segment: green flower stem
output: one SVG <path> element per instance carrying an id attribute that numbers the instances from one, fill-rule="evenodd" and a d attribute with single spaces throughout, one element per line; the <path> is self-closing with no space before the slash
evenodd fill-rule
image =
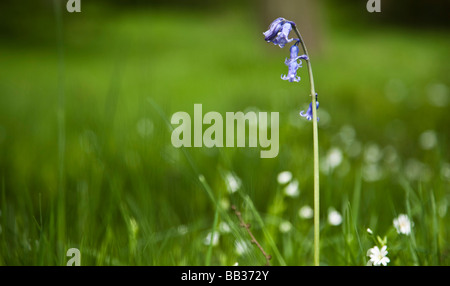
<path id="1" fill-rule="evenodd" d="M 318 135 L 317 114 L 315 90 L 313 75 L 310 59 L 308 52 L 301 35 L 296 26 L 292 26 L 299 39 L 300 43 L 306 55 L 308 56 L 307 65 L 310 82 L 312 102 L 313 120 L 313 142 L 314 164 L 314 265 L 319 267 L 320 261 L 320 243 L 319 245 L 320 237 L 320 224 L 319 213 L 320 203 L 319 180 L 319 156 Z"/>

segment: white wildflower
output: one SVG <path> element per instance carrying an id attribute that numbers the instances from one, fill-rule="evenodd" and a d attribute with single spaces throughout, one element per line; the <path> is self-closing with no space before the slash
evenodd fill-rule
<path id="1" fill-rule="evenodd" d="M 285 221 L 281 223 L 279 227 L 280 232 L 285 233 L 290 232 L 292 228 L 292 224 L 290 222 L 286 221 Z"/>
<path id="2" fill-rule="evenodd" d="M 229 226 L 226 222 L 220 222 L 219 227 L 220 232 L 225 233 L 229 233 L 231 230 Z"/>
<path id="3" fill-rule="evenodd" d="M 231 173 L 226 174 L 226 178 L 227 188 L 230 193 L 235 193 L 241 186 L 241 180 L 237 177 Z"/>
<path id="4" fill-rule="evenodd" d="M 299 212 L 299 216 L 304 219 L 309 219 L 313 218 L 313 210 L 310 206 L 306 205 L 301 208 L 300 208 Z"/>
<path id="5" fill-rule="evenodd" d="M 211 243 L 213 247 L 214 246 L 218 245 L 219 239 L 219 233 L 217 232 L 211 233 L 211 232 L 205 237 L 204 242 L 205 245 L 210 245 Z"/>
<path id="6" fill-rule="evenodd" d="M 299 194 L 299 182 L 296 180 L 295 180 L 291 182 L 285 187 L 284 192 L 287 196 L 292 197 L 297 197 Z"/>
<path id="7" fill-rule="evenodd" d="M 340 165 L 343 159 L 343 155 L 341 150 L 335 146 L 328 151 L 326 159 L 327 160 L 327 164 L 329 167 L 329 168 L 333 169 Z"/>
<path id="8" fill-rule="evenodd" d="M 292 178 L 292 173 L 289 171 L 283 171 L 278 174 L 277 179 L 278 183 L 282 185 L 288 183 Z"/>
<path id="9" fill-rule="evenodd" d="M 398 217 L 393 220 L 393 222 L 394 226 L 399 234 L 403 234 L 408 235 L 411 233 L 411 222 L 409 218 L 406 214 L 400 214 Z"/>
<path id="10" fill-rule="evenodd" d="M 341 224 L 342 222 L 342 218 L 341 214 L 337 211 L 333 209 L 330 209 L 329 212 L 328 216 L 328 220 L 329 224 L 334 225 L 332 226 L 337 226 Z"/>
<path id="11" fill-rule="evenodd" d="M 248 244 L 244 241 L 235 241 L 235 250 L 238 255 L 241 255 L 245 253 L 248 249 Z"/>
<path id="12" fill-rule="evenodd" d="M 391 262 L 390 261 L 390 260 L 387 256 L 388 252 L 387 250 L 387 246 L 386 245 L 379 249 L 377 245 L 368 250 L 367 254 L 370 258 L 370 259 L 367 264 L 367 265 L 372 266 L 381 266 L 379 265 L 387 266 L 387 263 Z"/>

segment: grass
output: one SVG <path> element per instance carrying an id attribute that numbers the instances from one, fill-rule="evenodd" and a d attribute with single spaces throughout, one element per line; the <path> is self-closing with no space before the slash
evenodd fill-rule
<path id="1" fill-rule="evenodd" d="M 302 219 L 298 214 L 300 207 L 313 204 L 312 142 L 310 123 L 296 115 L 309 104 L 306 69 L 300 70 L 301 84 L 291 85 L 279 80 L 286 52 L 261 40 L 262 27 L 245 11 L 216 11 L 212 13 L 191 10 L 105 11 L 99 10 L 76 17 L 63 15 L 64 55 L 64 80 L 60 91 L 58 87 L 60 71 L 55 30 L 43 32 L 42 41 L 30 38 L 29 46 L 20 41 L 0 41 L 0 199 L 0 265 L 65 265 L 67 249 L 80 248 L 82 265 L 234 265 L 265 265 L 265 260 L 229 207 L 236 205 L 265 251 L 272 255 L 271 265 L 313 265 L 313 219 Z M 340 150 L 342 159 L 338 166 L 321 169 L 321 265 L 366 265 L 366 251 L 375 245 L 376 236 L 386 237 L 391 265 L 450 265 L 448 201 L 449 203 L 448 105 L 437 106 L 430 91 L 440 90 L 448 99 L 448 32 L 368 27 L 335 28 L 328 24 L 325 32 L 326 44 L 322 53 L 311 51 L 319 100 L 320 156 L 325 167 L 332 148 Z M 194 103 L 203 103 L 203 111 L 243 111 L 251 109 L 280 112 L 280 153 L 276 159 L 259 159 L 259 150 L 248 148 L 172 148 L 167 121 L 175 111 L 186 111 L 192 115 Z M 278 173 L 288 169 L 299 182 L 300 196 L 295 198 L 285 195 L 276 178 Z M 401 213 L 407 214 L 414 223 L 411 236 L 398 235 L 391 221 Z M 230 172 L 240 178 L 242 185 L 236 193 L 228 193 L 225 177 Z M 433 130 L 437 140 L 431 149 L 424 149 L 419 138 L 425 130 Z M 344 220 L 337 227 L 328 223 L 327 218 L 330 206 L 340 212 Z M 217 245 L 204 245 L 206 235 L 215 231 L 220 233 Z M 236 251 L 236 241 L 249 242 L 244 252 Z M 64 97 L 64 119 L 60 118 L 61 93 Z M 279 231 L 285 221 L 292 226 L 287 232 Z M 367 227 L 373 230 L 373 237 L 366 232 Z"/>

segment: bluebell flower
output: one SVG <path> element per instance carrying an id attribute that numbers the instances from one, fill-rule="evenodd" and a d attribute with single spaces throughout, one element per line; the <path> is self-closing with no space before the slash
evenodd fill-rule
<path id="1" fill-rule="evenodd" d="M 282 25 L 285 21 L 285 19 L 281 17 L 279 18 L 278 18 L 272 22 L 269 28 L 270 29 L 263 33 L 265 37 L 265 40 L 268 42 L 272 41 L 277 35 L 279 31 L 280 33 L 282 26 Z"/>
<path id="2" fill-rule="evenodd" d="M 311 120 L 313 118 L 312 101 L 309 105 L 309 107 L 305 115 L 304 111 L 302 111 L 300 112 L 300 116 L 304 117 L 308 120 Z M 320 108 L 319 107 L 319 103 L 317 99 L 317 92 L 316 95 L 316 109 Z M 319 120 L 319 118 L 316 119 Z"/>
<path id="3" fill-rule="evenodd" d="M 267 42 L 271 42 L 275 44 L 280 46 L 280 48 L 282 48 L 288 43 L 293 41 L 295 39 L 289 39 L 288 37 L 293 25 L 295 25 L 295 23 L 280 17 L 273 21 L 267 31 L 263 33 Z"/>
<path id="4" fill-rule="evenodd" d="M 309 58 L 305 55 L 298 56 L 299 51 L 299 47 L 295 43 L 290 49 L 290 58 L 285 58 L 285 63 L 289 68 L 287 77 L 286 75 L 281 75 L 281 79 L 286 80 L 290 82 L 299 82 L 301 77 L 297 76 L 297 72 L 298 68 L 300 68 L 302 63 L 300 59 L 308 60 L 307 59 Z M 300 60 L 300 62 L 297 61 Z"/>

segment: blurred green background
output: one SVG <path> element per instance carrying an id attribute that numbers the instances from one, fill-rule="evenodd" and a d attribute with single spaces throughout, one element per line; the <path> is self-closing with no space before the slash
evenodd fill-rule
<path id="1" fill-rule="evenodd" d="M 309 83 L 306 67 L 299 69 L 301 83 L 288 83 L 279 78 L 288 71 L 283 62 L 289 51 L 265 42 L 262 34 L 274 19 L 281 16 L 297 23 L 310 53 L 320 105 L 319 133 L 321 165 L 321 265 L 366 265 L 366 253 L 375 243 L 365 229 L 370 228 L 376 236 L 387 237 L 390 265 L 450 265 L 449 221 L 450 179 L 449 136 L 450 75 L 448 1 L 436 1 L 426 6 L 424 1 L 382 1 L 382 13 L 367 13 L 365 1 L 222 1 L 81 1 L 82 13 L 67 13 L 65 1 L 0 1 L 0 265 L 66 265 L 68 248 L 80 248 L 82 265 L 234 265 L 263 265 L 266 261 L 230 209 L 231 204 L 237 206 L 259 242 L 272 257 L 271 265 L 312 265 L 313 222 L 299 210 L 312 204 L 312 123 L 297 115 L 309 105 Z M 203 112 L 267 111 L 280 113 L 280 154 L 274 159 L 260 159 L 258 148 L 195 148 L 177 149 L 172 146 L 167 122 L 175 111 L 184 111 L 193 116 L 194 103 L 203 103 Z M 397 234 L 392 220 L 402 213 L 407 214 L 413 223 L 411 235 Z M 286 186 L 277 182 L 277 175 L 288 170 L 298 182 L 298 197 L 286 191 Z M 336 211 L 341 220 L 328 219 Z"/>

